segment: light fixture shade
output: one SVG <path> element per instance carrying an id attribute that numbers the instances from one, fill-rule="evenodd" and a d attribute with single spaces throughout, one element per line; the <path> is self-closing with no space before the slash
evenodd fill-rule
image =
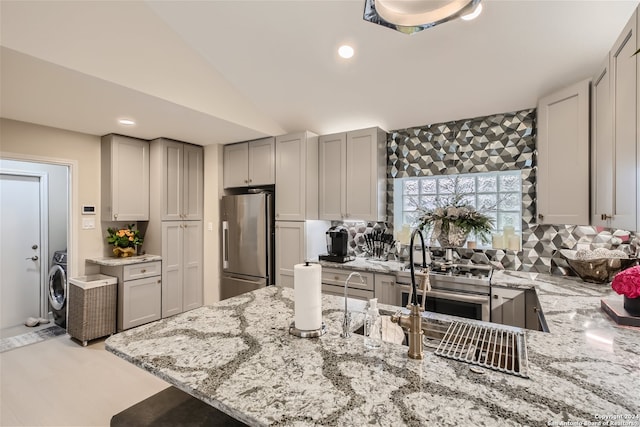
<path id="1" fill-rule="evenodd" d="M 412 34 L 434 26 L 460 17 L 472 13 L 482 0 L 443 0 L 439 1 L 427 0 L 365 0 L 364 20 L 393 29 L 406 34 Z"/>

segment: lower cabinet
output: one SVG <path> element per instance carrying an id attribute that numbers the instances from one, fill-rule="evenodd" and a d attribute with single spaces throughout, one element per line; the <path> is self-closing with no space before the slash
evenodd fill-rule
<path id="1" fill-rule="evenodd" d="M 339 296 L 344 296 L 344 284 L 352 270 L 327 268 L 322 267 L 322 293 Z M 374 298 L 374 273 L 359 272 L 362 277 L 362 282 L 359 277 L 354 275 L 349 282 L 347 292 L 347 296 L 354 299 L 367 300 Z"/>
<path id="2" fill-rule="evenodd" d="M 202 221 L 163 221 L 162 226 L 162 256 L 163 260 L 162 277 L 162 317 L 167 317 L 202 306 L 203 302 L 203 271 L 202 264 L 203 242 Z"/>
<path id="3" fill-rule="evenodd" d="M 504 288 L 491 286 L 491 322 L 496 323 L 524 328 L 526 325 L 526 306 L 525 291 L 520 289 Z"/>
<path id="4" fill-rule="evenodd" d="M 145 263 L 117 266 L 101 266 L 101 272 L 107 275 L 117 277 L 118 281 L 117 326 L 118 332 L 160 319 L 161 315 L 161 296 L 162 292 L 161 261 L 154 261 Z"/>
<path id="5" fill-rule="evenodd" d="M 275 285 L 292 288 L 294 287 L 294 265 L 304 262 L 305 250 L 305 222 L 283 221 L 277 221 L 275 227 L 275 252 L 276 269 Z"/>
<path id="6" fill-rule="evenodd" d="M 396 279 L 395 275 L 381 274 L 376 273 L 374 276 L 375 296 L 380 304 L 401 305 L 401 301 L 398 301 L 398 287 L 396 284 Z"/>

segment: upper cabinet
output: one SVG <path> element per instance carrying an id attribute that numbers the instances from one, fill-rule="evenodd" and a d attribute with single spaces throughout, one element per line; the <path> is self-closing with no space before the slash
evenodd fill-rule
<path id="1" fill-rule="evenodd" d="M 537 184 L 537 224 L 588 224 L 589 220 L 589 96 L 590 80 L 584 80 L 540 99 L 538 103 L 537 115 L 538 137 L 537 141 L 538 161 Z"/>
<path id="2" fill-rule="evenodd" d="M 101 137 L 101 167 L 102 219 L 108 221 L 144 221 L 149 220 L 149 167 L 150 155 L 148 141 L 112 134 Z"/>
<path id="3" fill-rule="evenodd" d="M 275 139 L 272 137 L 236 144 L 225 145 L 223 149 L 224 151 L 223 182 L 224 188 L 271 185 L 275 184 Z"/>
<path id="4" fill-rule="evenodd" d="M 151 141 L 151 153 L 153 169 L 154 182 L 158 182 L 159 192 L 153 192 L 154 208 L 159 206 L 160 212 L 160 220 L 201 220 L 203 216 L 204 153 L 202 147 L 162 138 Z"/>
<path id="5" fill-rule="evenodd" d="M 318 136 L 310 132 L 306 131 L 276 137 L 276 181 L 275 220 L 280 221 L 301 221 L 318 219 Z"/>
<path id="6" fill-rule="evenodd" d="M 338 220 L 386 221 L 386 132 L 376 127 L 343 133 L 320 136 L 319 141 L 319 218 L 325 220 Z"/>
<path id="7" fill-rule="evenodd" d="M 632 56 L 638 45 L 638 11 L 636 10 L 613 46 L 606 60 L 595 75 L 592 93 L 592 161 L 591 165 L 592 205 L 591 224 L 630 230 L 640 230 L 638 214 L 640 210 L 638 194 L 638 166 L 640 162 L 638 146 L 639 114 L 638 103 L 640 99 L 638 56 Z"/>

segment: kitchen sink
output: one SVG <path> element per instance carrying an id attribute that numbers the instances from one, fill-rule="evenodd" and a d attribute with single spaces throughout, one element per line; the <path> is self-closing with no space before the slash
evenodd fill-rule
<path id="1" fill-rule="evenodd" d="M 523 377 L 528 378 L 528 361 L 526 345 L 526 336 L 523 330 L 519 328 L 490 324 L 483 322 L 470 322 L 466 321 L 422 318 L 423 346 L 440 356 Z M 352 332 L 360 335 L 364 335 L 364 325 Z M 381 316 L 390 316 L 396 313 L 381 311 Z M 408 346 L 408 335 L 405 329 L 405 339 L 402 345 Z"/>

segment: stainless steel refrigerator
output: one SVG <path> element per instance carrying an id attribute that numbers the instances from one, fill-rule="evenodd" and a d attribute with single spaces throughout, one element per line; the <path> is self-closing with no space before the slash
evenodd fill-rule
<path id="1" fill-rule="evenodd" d="M 224 299 L 239 295 L 274 283 L 274 249 L 273 194 L 265 193 L 223 196 L 221 205 L 222 231 L 222 274 L 220 298 Z"/>

